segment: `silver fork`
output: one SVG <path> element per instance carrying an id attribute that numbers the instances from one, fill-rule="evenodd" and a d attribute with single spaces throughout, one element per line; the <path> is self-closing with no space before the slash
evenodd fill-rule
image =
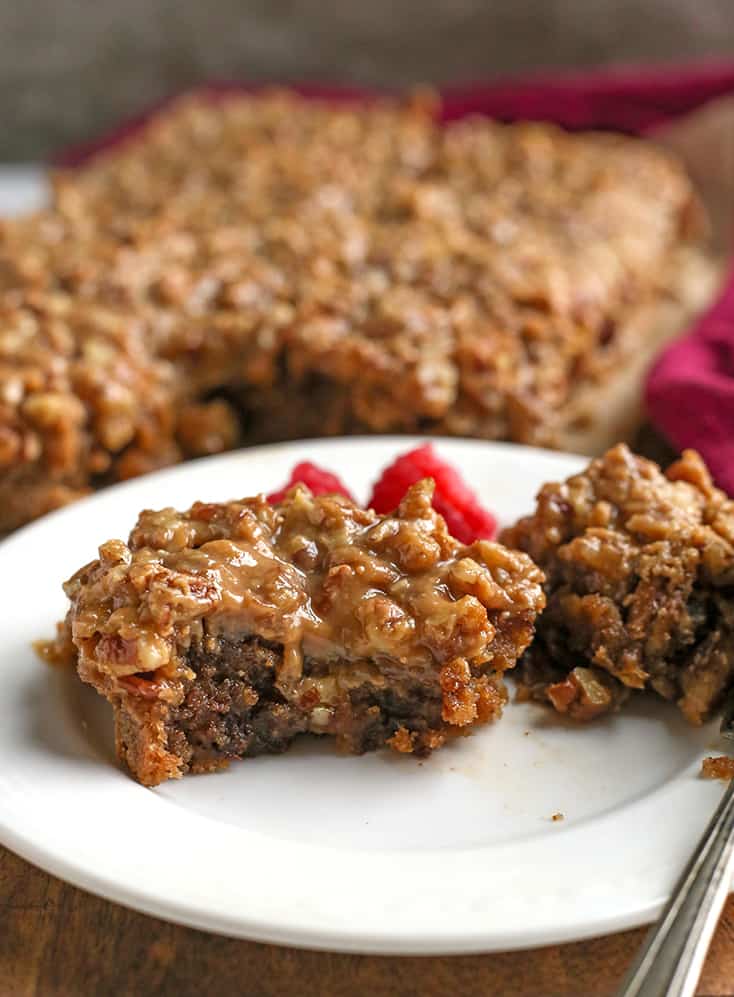
<path id="1" fill-rule="evenodd" d="M 651 929 L 636 959 L 617 991 L 617 997 L 689 997 L 694 993 L 709 945 L 730 887 L 734 865 L 734 780 L 732 780 L 677 884 L 670 899 L 658 921 Z M 734 695 L 727 704 L 721 727 L 723 736 L 734 739 Z"/>

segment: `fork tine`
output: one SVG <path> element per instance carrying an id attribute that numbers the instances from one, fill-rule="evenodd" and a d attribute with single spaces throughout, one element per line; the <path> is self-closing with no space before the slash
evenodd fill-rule
<path id="1" fill-rule="evenodd" d="M 720 732 L 723 737 L 729 739 L 734 740 L 734 688 L 732 688 L 728 694 L 724 703 L 723 712 L 720 728 Z"/>

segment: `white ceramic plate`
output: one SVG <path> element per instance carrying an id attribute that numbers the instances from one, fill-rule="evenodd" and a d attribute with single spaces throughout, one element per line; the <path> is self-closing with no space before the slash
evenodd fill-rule
<path id="1" fill-rule="evenodd" d="M 99 541 L 126 535 L 140 508 L 243 496 L 282 484 L 295 461 L 309 457 L 336 471 L 363 498 L 379 469 L 412 443 L 409 439 L 383 438 L 321 441 L 254 449 L 193 463 L 118 486 L 40 520 L 0 544 L 0 604 L 3 608 L 0 714 L 0 841 L 29 860 L 86 889 L 152 914 L 208 930 L 291 945 L 380 953 L 452 953 L 534 946 L 614 931 L 653 919 L 721 794 L 721 786 L 696 777 L 701 757 L 716 746 L 716 728 L 690 730 L 673 709 L 650 701 L 586 728 L 565 724 L 540 706 L 510 704 L 501 722 L 449 745 L 425 761 L 384 752 L 353 759 L 337 756 L 329 740 L 304 742 L 282 756 L 236 762 L 226 773 L 190 777 L 147 791 L 114 763 L 108 705 L 85 686 L 37 661 L 30 642 L 49 633 L 66 608 L 59 583 L 95 554 Z M 456 465 L 505 522 L 530 509 L 540 483 L 572 473 L 583 463 L 575 457 L 482 442 L 439 440 L 438 451 Z"/>
<path id="2" fill-rule="evenodd" d="M 46 171 L 42 166 L 34 164 L 18 164 L 14 165 L 0 164 L 0 218 L 19 215 L 41 208 L 48 200 L 48 186 L 46 178 Z"/>

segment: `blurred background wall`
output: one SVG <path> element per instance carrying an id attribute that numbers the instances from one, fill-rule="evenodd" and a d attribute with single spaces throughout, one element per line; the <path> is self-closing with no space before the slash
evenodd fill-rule
<path id="1" fill-rule="evenodd" d="M 125 0 L 0 0 L 0 161 L 36 159 L 86 137 L 171 92 L 212 77 L 271 80 L 326 80 L 395 87 L 419 81 L 460 81 L 549 67 L 581 67 L 627 61 L 670 61 L 711 56 L 734 56 L 734 0 L 449 0 Z"/>

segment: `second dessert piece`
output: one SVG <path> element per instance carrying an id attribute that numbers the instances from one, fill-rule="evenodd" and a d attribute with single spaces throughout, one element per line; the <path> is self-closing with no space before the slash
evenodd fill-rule
<path id="1" fill-rule="evenodd" d="M 143 512 L 126 545 L 120 540 L 103 543 L 97 559 L 81 569 L 65 586 L 72 607 L 49 656 L 75 663 L 81 676 L 114 706 L 118 755 L 142 784 L 153 785 L 186 772 L 218 769 L 234 758 L 285 750 L 298 733 L 332 734 L 348 752 L 360 753 L 387 744 L 399 751 L 426 754 L 448 736 L 499 716 L 505 697 L 500 675 L 514 664 L 531 639 L 536 613 L 543 607 L 542 574 L 527 556 L 483 539 L 465 547 L 449 535 L 444 521 L 431 507 L 432 484 L 425 480 L 410 488 L 395 515 L 381 516 L 337 495 L 317 497 L 298 485 L 276 506 L 260 497 L 222 504 L 197 503 L 184 514 L 169 509 Z"/>
<path id="2" fill-rule="evenodd" d="M 677 703 L 688 721 L 698 725 L 719 707 L 734 678 L 734 503 L 715 487 L 700 456 L 689 450 L 663 474 L 657 465 L 636 455 L 620 444 L 566 482 L 546 484 L 539 493 L 535 513 L 504 532 L 502 542 L 527 552 L 546 572 L 547 609 L 539 621 L 537 637 L 523 660 L 521 672 L 524 695 L 548 701 L 560 712 L 585 721 L 616 707 L 634 690 L 650 689 Z"/>

